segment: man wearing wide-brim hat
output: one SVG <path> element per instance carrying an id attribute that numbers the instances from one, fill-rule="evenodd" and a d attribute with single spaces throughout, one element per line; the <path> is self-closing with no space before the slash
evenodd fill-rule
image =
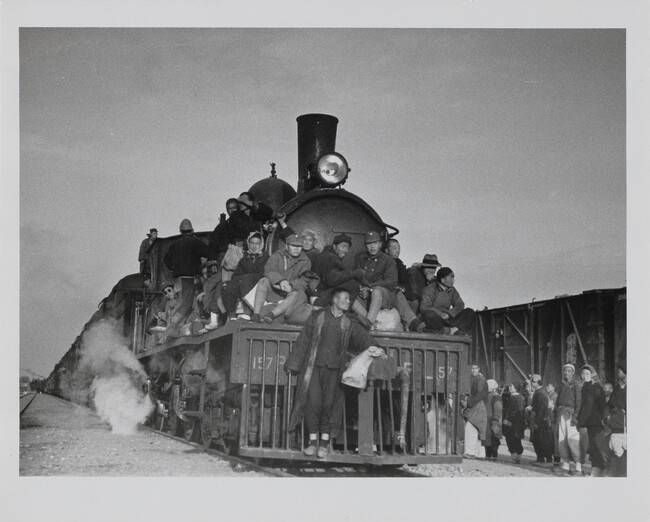
<path id="1" fill-rule="evenodd" d="M 407 269 L 409 283 L 405 292 L 405 296 L 412 305 L 416 312 L 419 311 L 420 303 L 423 292 L 427 285 L 434 281 L 437 269 L 442 266 L 440 263 L 436 254 L 425 254 L 422 263 L 417 263 Z"/>

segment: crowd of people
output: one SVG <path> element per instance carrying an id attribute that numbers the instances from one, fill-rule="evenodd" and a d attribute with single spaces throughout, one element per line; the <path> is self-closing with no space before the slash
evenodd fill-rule
<path id="1" fill-rule="evenodd" d="M 151 321 L 146 330 L 151 336 L 148 343 L 161 343 L 172 337 L 202 334 L 220 327 L 230 319 L 248 320 L 253 322 L 305 324 L 312 312 L 331 305 L 334 289 L 343 288 L 350 292 L 350 311 L 345 311 L 366 329 L 419 332 L 426 331 L 460 335 L 472 333 L 475 317 L 474 310 L 466 308 L 455 286 L 455 274 L 451 268 L 442 266 L 435 254 L 426 254 L 421 262 L 407 268 L 400 258 L 400 243 L 394 238 L 386 240 L 378 231 L 370 230 L 364 235 L 364 250 L 356 255 L 352 263 L 347 257 L 351 250 L 352 238 L 342 232 L 320 250 L 316 233 L 309 228 L 296 232 L 286 222 L 284 215 L 275 215 L 272 209 L 245 191 L 239 197 L 226 200 L 226 211 L 207 243 L 196 237 L 190 219 L 183 219 L 179 227 L 180 237 L 171 244 L 164 258 L 164 266 L 172 278 L 163 284 L 163 298 L 152 306 Z M 157 230 L 152 229 L 141 246 L 139 254 L 140 268 L 147 287 L 151 284 L 149 252 L 157 237 Z M 274 229 L 284 244 L 270 255 L 265 249 L 265 240 Z"/>
<path id="2" fill-rule="evenodd" d="M 496 460 L 501 439 L 505 440 L 512 462 L 520 465 L 523 452 L 522 442 L 527 429 L 536 457 L 535 466 L 553 469 L 557 474 L 566 476 L 619 477 L 627 475 L 626 367 L 623 363 L 617 366 L 616 383 L 600 383 L 599 375 L 590 364 L 581 367 L 579 377 L 573 364 L 564 364 L 562 382 L 557 386 L 549 382 L 544 385 L 541 375 L 534 374 L 522 382 L 499 384 L 494 379 L 485 379 L 477 363 L 471 367 L 471 393 L 461 398 L 462 416 L 465 420 L 464 439 L 464 458 Z M 584 468 L 588 455 L 591 466 L 590 473 Z"/>

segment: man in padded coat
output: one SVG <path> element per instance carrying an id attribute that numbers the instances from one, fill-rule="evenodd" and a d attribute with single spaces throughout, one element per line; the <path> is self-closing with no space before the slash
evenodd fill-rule
<path id="1" fill-rule="evenodd" d="M 331 306 L 313 312 L 309 318 L 297 340 L 294 349 L 289 356 L 285 364 L 285 371 L 298 374 L 294 407 L 290 420 L 290 431 L 304 420 L 309 434 L 309 444 L 304 451 L 305 455 L 310 456 L 317 454 L 319 459 L 327 456 L 330 438 L 336 438 L 341 431 L 342 409 L 344 398 L 343 389 L 340 383 L 346 361 L 345 352 L 360 353 L 373 345 L 373 340 L 364 328 L 353 318 L 346 314 L 350 306 L 350 296 L 348 290 L 338 287 L 332 294 Z M 320 445 L 317 437 L 320 431 Z"/>

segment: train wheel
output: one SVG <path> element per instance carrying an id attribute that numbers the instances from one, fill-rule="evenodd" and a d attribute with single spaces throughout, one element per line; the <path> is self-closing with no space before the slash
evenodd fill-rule
<path id="1" fill-rule="evenodd" d="M 175 436 L 181 436 L 181 421 L 176 414 L 172 407 L 170 407 L 169 416 L 169 423 L 168 421 L 169 431 L 170 435 Z"/>
<path id="2" fill-rule="evenodd" d="M 212 441 L 212 423 L 213 419 L 212 414 L 212 409 L 210 405 L 206 405 L 203 418 L 198 422 L 200 433 L 200 441 L 204 448 L 210 448 Z"/>
<path id="3" fill-rule="evenodd" d="M 195 432 L 197 428 L 198 422 L 194 420 L 188 421 L 182 421 L 180 422 L 182 430 L 182 434 L 184 439 L 189 442 L 196 441 Z"/>

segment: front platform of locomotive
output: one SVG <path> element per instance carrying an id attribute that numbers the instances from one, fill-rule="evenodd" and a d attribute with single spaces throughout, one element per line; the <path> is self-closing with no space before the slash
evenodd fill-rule
<path id="1" fill-rule="evenodd" d="M 155 421 L 158 428 L 197 439 L 207 445 L 215 444 L 248 457 L 294 461 L 309 460 L 304 454 L 305 434 L 303 429 L 288 430 L 298 377 L 285 374 L 283 366 L 301 330 L 300 326 L 284 324 L 260 324 L 247 321 L 229 321 L 225 326 L 199 336 L 178 338 L 137 355 L 152 371 L 152 382 L 167 390 L 163 400 L 159 400 Z M 383 347 L 389 356 L 387 361 L 374 361 L 370 368 L 365 389 L 347 388 L 342 435 L 332 442 L 326 461 L 351 464 L 394 465 L 461 461 L 458 443 L 462 426 L 459 405 L 460 394 L 467 386 L 467 360 L 470 338 L 421 333 L 371 332 L 377 345 Z M 335 235 L 344 233 L 352 238 L 351 252 L 345 258 L 346 265 L 353 263 L 354 256 L 365 249 L 363 235 L 369 231 L 377 231 L 385 241 L 398 231 L 384 222 L 371 206 L 359 197 L 341 188 L 350 170 L 345 159 L 335 149 L 337 119 L 329 115 L 309 114 L 298 117 L 299 176 L 297 192 L 274 175 L 253 185 L 249 191 L 279 214 L 286 214 L 286 224 L 299 234 L 306 229 L 314 231 L 318 250 L 332 244 Z M 276 228 L 268 237 L 267 246 L 271 252 L 284 247 Z"/>

